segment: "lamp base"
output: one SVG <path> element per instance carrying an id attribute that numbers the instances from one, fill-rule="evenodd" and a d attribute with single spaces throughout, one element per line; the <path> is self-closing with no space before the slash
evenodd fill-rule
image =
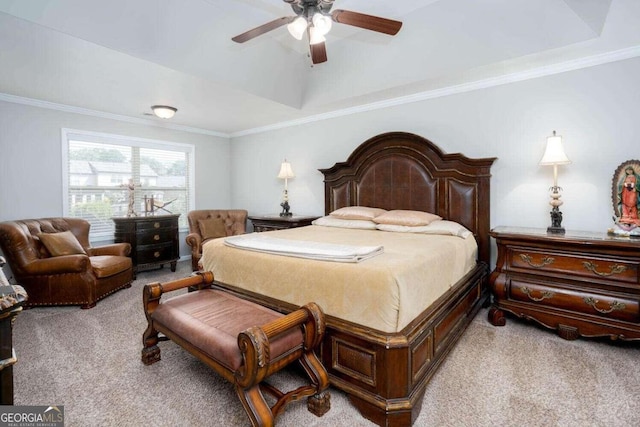
<path id="1" fill-rule="evenodd" d="M 550 213 L 551 219 L 551 226 L 547 228 L 547 233 L 558 234 L 565 234 L 565 229 L 561 225 L 562 220 L 563 218 L 562 213 L 557 206 L 553 206 L 553 207 Z"/>
<path id="2" fill-rule="evenodd" d="M 551 226 L 547 228 L 547 233 L 554 234 L 565 234 L 565 229 L 562 227 L 555 227 Z"/>
<path id="3" fill-rule="evenodd" d="M 288 201 L 287 202 L 286 200 L 279 205 L 283 208 L 282 212 L 280 214 L 281 217 L 289 217 L 293 215 L 291 214 L 293 213 L 289 212 L 290 208 Z"/>

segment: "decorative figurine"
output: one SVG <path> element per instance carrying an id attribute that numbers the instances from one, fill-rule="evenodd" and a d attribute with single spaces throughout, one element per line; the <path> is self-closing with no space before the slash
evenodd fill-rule
<path id="1" fill-rule="evenodd" d="M 634 237 L 640 237 L 640 219 L 639 215 L 640 205 L 640 161 L 636 160 L 630 160 L 623 163 L 617 168 L 612 181 L 612 199 L 614 211 L 613 219 L 615 224 L 614 228 L 609 229 L 609 234 Z"/>
<path id="2" fill-rule="evenodd" d="M 137 216 L 137 215 L 134 209 L 135 199 L 135 184 L 132 179 L 129 179 L 128 184 L 121 184 L 121 187 L 127 187 L 128 189 L 128 198 L 129 196 L 128 206 L 127 217 Z"/>

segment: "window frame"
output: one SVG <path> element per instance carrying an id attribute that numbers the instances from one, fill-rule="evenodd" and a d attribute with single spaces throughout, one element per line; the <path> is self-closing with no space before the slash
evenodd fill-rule
<path id="1" fill-rule="evenodd" d="M 62 206 L 63 216 L 70 216 L 69 195 L 70 184 L 69 163 L 69 144 L 70 140 L 78 140 L 82 141 L 115 145 L 182 152 L 186 154 L 189 163 L 187 181 L 188 188 L 187 191 L 187 212 L 184 212 L 185 217 L 188 212 L 195 209 L 195 150 L 196 148 L 194 144 L 152 139 L 98 132 L 65 128 L 61 128 L 62 150 Z M 97 241 L 114 239 L 113 234 L 101 233 L 92 233 L 92 240 Z M 179 232 L 188 232 L 188 224 L 179 228 Z"/>

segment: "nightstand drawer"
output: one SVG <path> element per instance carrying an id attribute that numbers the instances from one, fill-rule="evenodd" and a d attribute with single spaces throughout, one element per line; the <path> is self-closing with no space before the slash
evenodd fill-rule
<path id="1" fill-rule="evenodd" d="M 548 286 L 516 280 L 511 280 L 509 288 L 509 298 L 513 300 L 543 306 L 607 318 L 630 322 L 638 322 L 640 318 L 640 301 L 631 298 L 591 293 L 582 290 L 573 290 L 556 285 Z"/>
<path id="2" fill-rule="evenodd" d="M 550 251 L 540 252 L 533 250 L 525 250 L 511 249 L 509 264 L 514 269 L 522 269 L 544 273 L 567 274 L 573 276 L 579 276 L 587 278 L 629 283 L 635 284 L 639 283 L 639 263 L 620 260 L 557 254 Z"/>

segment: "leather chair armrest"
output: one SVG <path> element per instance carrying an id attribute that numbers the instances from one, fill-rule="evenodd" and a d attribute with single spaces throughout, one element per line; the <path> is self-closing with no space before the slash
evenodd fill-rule
<path id="1" fill-rule="evenodd" d="M 89 257 L 86 255 L 77 254 L 79 255 L 69 255 L 54 257 L 39 259 L 25 265 L 24 268 L 25 272 L 29 275 L 46 275 L 70 273 L 81 273 L 91 269 Z"/>
<path id="2" fill-rule="evenodd" d="M 119 256 L 129 256 L 131 252 L 131 245 L 128 243 L 115 243 L 102 246 L 89 248 L 88 252 L 90 256 L 102 256 L 106 255 Z"/>
<path id="3" fill-rule="evenodd" d="M 191 233 L 186 236 L 186 242 L 191 248 L 192 255 L 193 254 L 201 255 L 201 252 L 202 240 L 201 236 L 197 233 Z"/>

